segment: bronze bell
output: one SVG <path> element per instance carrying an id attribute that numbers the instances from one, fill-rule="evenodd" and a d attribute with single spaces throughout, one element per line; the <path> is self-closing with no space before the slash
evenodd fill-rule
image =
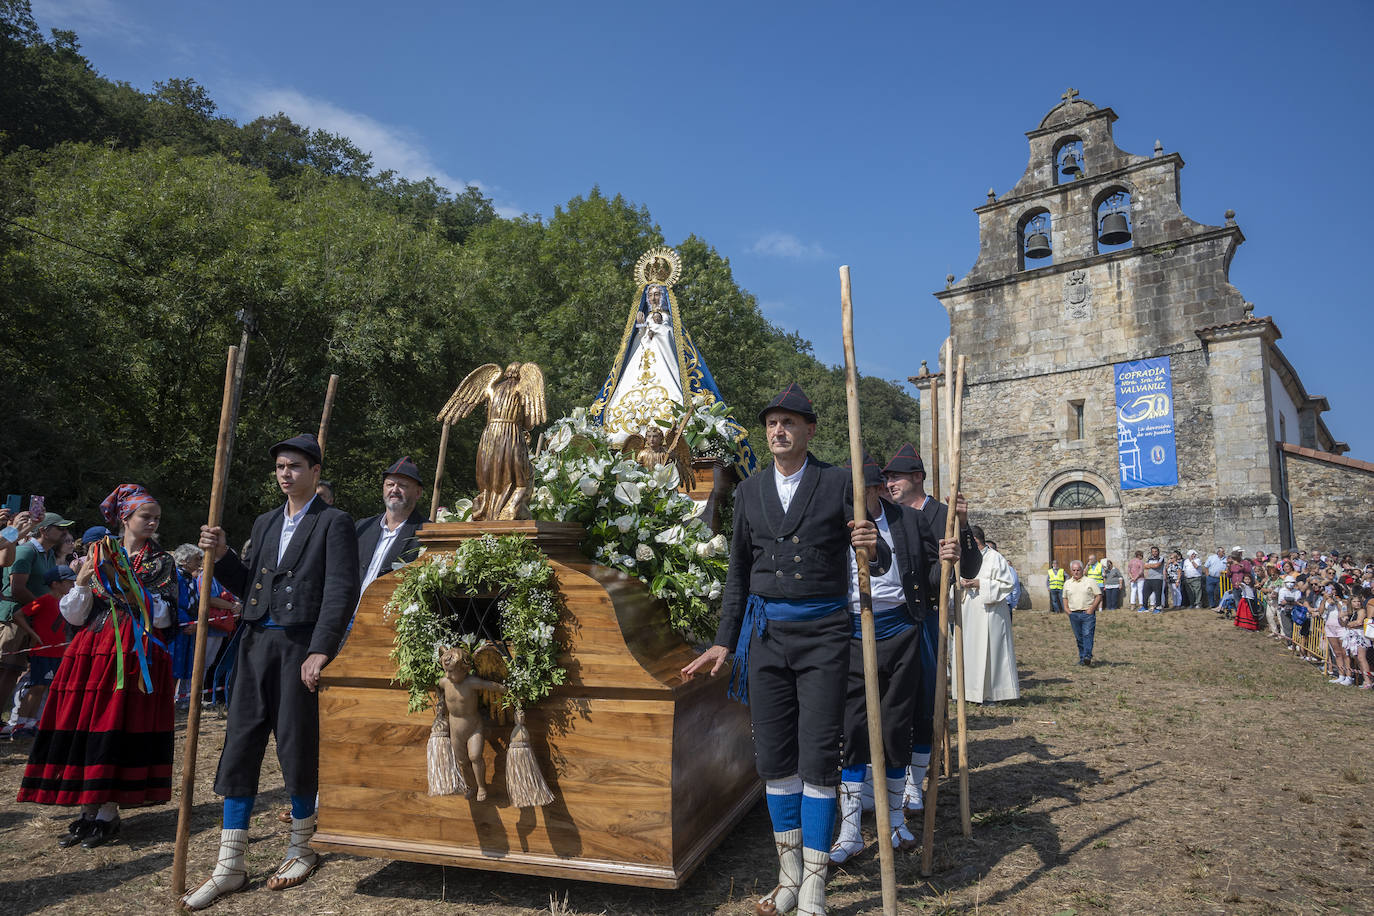
<path id="1" fill-rule="evenodd" d="M 1068 176 L 1074 176 L 1080 173 L 1080 167 L 1073 152 L 1067 152 L 1064 157 L 1061 169 L 1062 174 Z"/>
<path id="2" fill-rule="evenodd" d="M 1099 243 L 1106 245 L 1118 245 L 1131 241 L 1132 236 L 1125 213 L 1113 212 L 1108 214 L 1102 219 Z"/>
<path id="3" fill-rule="evenodd" d="M 1043 233 L 1037 232 L 1027 238 L 1025 250 L 1025 257 L 1033 259 L 1042 259 L 1050 256 L 1052 252 L 1047 236 Z"/>

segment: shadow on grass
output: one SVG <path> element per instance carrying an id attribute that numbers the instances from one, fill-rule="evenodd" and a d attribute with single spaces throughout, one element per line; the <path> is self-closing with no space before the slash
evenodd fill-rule
<path id="1" fill-rule="evenodd" d="M 898 892 L 906 906 L 938 905 L 946 895 L 980 883 L 1005 858 L 1029 845 L 1040 863 L 1011 887 L 981 899 L 981 907 L 1008 900 L 1041 880 L 1052 869 L 1065 865 L 1077 854 L 1134 821 L 1134 817 L 1123 818 L 1099 828 L 1069 847 L 1063 846 L 1053 816 L 1061 808 L 1100 805 L 1136 793 L 1159 780 L 1146 778 L 1109 796 L 1084 802 L 1083 789 L 1151 769 L 1159 763 L 1123 769 L 1106 776 L 1080 759 L 1080 754 L 1060 755 L 1033 737 L 981 740 L 969 747 L 977 778 L 971 781 L 972 837 L 961 834 L 957 780 L 944 779 L 939 791 L 932 876 L 921 876 L 919 851 L 898 857 L 897 870 Z M 834 882 L 840 902 L 828 909 L 837 916 L 854 916 L 881 910 L 881 878 L 876 855 L 843 868 L 844 882 Z M 1024 755 L 1034 758 L 996 767 L 995 762 Z M 1046 807 L 1045 800 L 1057 800 L 1062 803 Z M 852 900 L 855 890 L 862 896 Z"/>
<path id="2" fill-rule="evenodd" d="M 71 870 L 49 873 L 40 881 L 29 879 L 0 881 L 0 909 L 7 914 L 26 914 L 61 904 L 66 901 L 117 889 L 130 882 L 171 867 L 173 855 L 166 845 L 175 834 L 178 810 L 174 805 L 168 804 L 154 807 L 121 810 L 121 830 L 117 842 L 138 857 L 94 867 L 89 863 L 92 852 L 76 847 L 65 853 L 64 865 L 71 862 Z M 192 844 L 218 841 L 220 803 L 217 799 L 196 805 L 192 813 Z M 75 809 L 54 809 L 51 842 L 54 847 L 74 815 Z M 149 909 L 170 909 L 170 905 L 158 900 L 158 906 Z M 166 851 L 150 851 L 137 855 L 140 851 L 161 846 Z M 197 835 L 209 833 L 211 827 L 216 828 L 212 837 Z M 23 821 L 31 819 L 22 812 L 16 812 Z"/>

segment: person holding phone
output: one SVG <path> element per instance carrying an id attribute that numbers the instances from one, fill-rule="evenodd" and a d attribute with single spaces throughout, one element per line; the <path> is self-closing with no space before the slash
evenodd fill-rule
<path id="1" fill-rule="evenodd" d="M 12 564 L 0 572 L 0 699 L 7 704 L 21 675 L 28 669 L 27 649 L 36 644 L 31 630 L 20 617 L 20 610 L 49 591 L 44 576 L 57 566 L 56 549 L 63 539 L 64 529 L 73 523 L 55 513 L 45 513 L 36 527 L 36 541 L 22 543 L 17 546 Z"/>

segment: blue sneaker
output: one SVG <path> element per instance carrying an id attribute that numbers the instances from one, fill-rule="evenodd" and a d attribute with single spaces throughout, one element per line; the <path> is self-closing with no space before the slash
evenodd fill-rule
<path id="1" fill-rule="evenodd" d="M 1153 610 L 1152 609 L 1151 613 L 1157 615 L 1162 613 L 1162 609 L 1157 608 Z"/>

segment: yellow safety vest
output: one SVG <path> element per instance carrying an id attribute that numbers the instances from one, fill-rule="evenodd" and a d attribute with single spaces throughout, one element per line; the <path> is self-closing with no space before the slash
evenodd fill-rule
<path id="1" fill-rule="evenodd" d="M 1103 567 L 1100 561 L 1087 568 L 1086 572 L 1087 576 L 1097 583 L 1101 587 L 1104 582 L 1104 576 Z"/>
<path id="2" fill-rule="evenodd" d="M 1061 567 L 1056 570 L 1050 570 L 1048 574 L 1049 586 L 1050 589 L 1062 589 L 1065 582 L 1065 570 Z"/>

